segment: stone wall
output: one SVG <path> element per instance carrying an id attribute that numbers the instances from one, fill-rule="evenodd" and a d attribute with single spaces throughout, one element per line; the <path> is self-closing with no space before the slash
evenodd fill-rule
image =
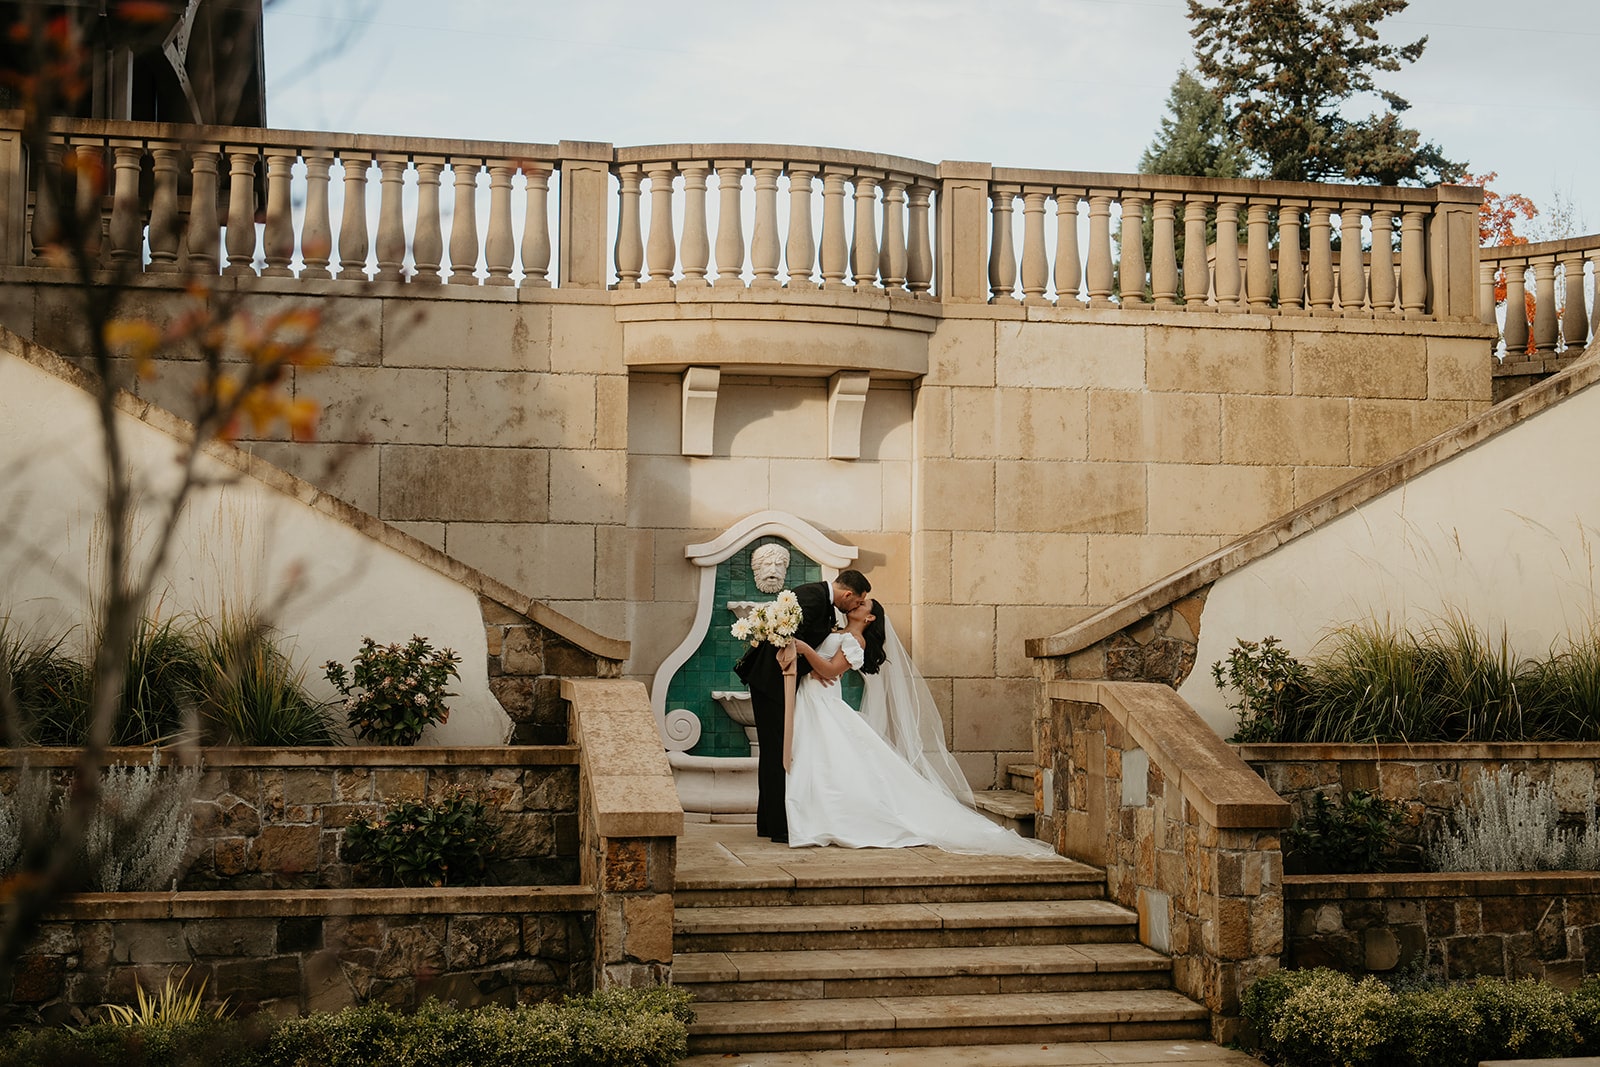
<path id="1" fill-rule="evenodd" d="M 10 986 L 3 990 L 9 1022 L 82 1023 L 92 1007 L 109 1002 L 132 1003 L 136 986 L 153 993 L 169 980 L 191 990 L 204 983 L 204 1007 L 226 1005 L 235 1013 L 332 1011 L 373 1000 L 410 1008 L 431 996 L 465 1005 L 532 1002 L 589 990 L 595 893 L 584 887 L 427 890 L 328 890 L 90 894 L 75 897 L 48 916 L 36 939 L 20 959 Z"/>
<path id="2" fill-rule="evenodd" d="M 1454 981 L 1485 975 L 1509 978 L 1538 977 L 1568 988 L 1600 970 L 1600 874 L 1564 872 L 1525 872 L 1512 875 L 1484 873 L 1417 875 L 1288 876 L 1284 890 L 1287 926 L 1284 962 L 1293 967 L 1327 966 L 1353 973 L 1387 973 L 1424 964 L 1432 974 Z"/>
<path id="3" fill-rule="evenodd" d="M 559 745 L 569 742 L 568 710 L 559 690 L 562 678 L 617 678 L 622 662 L 588 651 L 537 620 L 552 613 L 544 605 L 530 602 L 520 612 L 488 597 L 479 597 L 486 633 L 488 687 L 512 721 L 511 745 Z"/>
<path id="4" fill-rule="evenodd" d="M 1279 832 L 1288 822 L 1288 809 L 1168 687 L 1145 683 L 1047 682 L 1047 701 L 1038 730 L 1045 795 L 1038 833 L 1065 856 L 1105 867 L 1111 899 L 1138 911 L 1141 942 L 1172 956 L 1175 987 L 1210 1008 L 1215 1039 L 1231 1041 L 1239 1025 L 1239 995 L 1250 980 L 1277 968 L 1283 945 L 1284 898 Z"/>

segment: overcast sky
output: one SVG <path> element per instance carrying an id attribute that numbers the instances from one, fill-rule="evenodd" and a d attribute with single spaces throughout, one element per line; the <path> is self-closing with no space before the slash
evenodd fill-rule
<path id="1" fill-rule="evenodd" d="M 272 0 L 267 9 L 268 122 L 278 128 L 539 142 L 591 140 L 623 145 L 692 142 L 761 142 L 865 149 L 927 160 L 960 159 L 1051 169 L 1134 171 L 1162 116 L 1172 79 L 1192 57 L 1184 0 L 679 0 Z M 1429 36 L 1422 60 L 1381 83 L 1412 101 L 1408 122 L 1475 171 L 1498 170 L 1497 190 L 1524 192 L 1545 208 L 1556 195 L 1575 203 L 1589 234 L 1600 228 L 1600 0 L 1413 0 L 1405 13 L 1380 24 L 1387 42 Z"/>

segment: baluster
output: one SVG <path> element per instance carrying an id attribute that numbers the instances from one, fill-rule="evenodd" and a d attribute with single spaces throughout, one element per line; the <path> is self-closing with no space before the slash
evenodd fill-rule
<path id="1" fill-rule="evenodd" d="M 638 289 L 643 261 L 643 245 L 641 237 L 640 188 L 643 172 L 641 167 L 634 165 L 620 168 L 618 172 L 619 182 L 619 221 L 615 255 L 618 277 L 617 289 Z M 719 270 L 722 269 L 719 240 Z M 726 226 L 728 221 L 724 218 L 721 225 Z"/>
<path id="2" fill-rule="evenodd" d="M 1585 340 L 1588 330 L 1588 320 L 1586 315 L 1584 291 L 1584 261 L 1582 253 L 1572 252 L 1563 257 L 1561 261 L 1565 277 L 1565 308 L 1562 320 L 1562 335 L 1568 355 L 1575 355 L 1585 347 Z"/>
<path id="3" fill-rule="evenodd" d="M 497 159 L 487 164 L 490 180 L 490 209 L 487 235 L 484 247 L 484 254 L 487 276 L 484 285 L 507 287 L 515 284 L 510 275 L 515 255 L 515 246 L 511 215 L 512 177 L 516 169 L 515 163 Z"/>
<path id="4" fill-rule="evenodd" d="M 1272 305 L 1272 280 L 1270 238 L 1270 206 L 1264 202 L 1250 202 L 1247 209 L 1247 261 L 1246 290 L 1250 312 L 1254 314 L 1270 314 Z"/>
<path id="5" fill-rule="evenodd" d="M 929 294 L 932 276 L 932 259 L 929 233 L 931 188 L 914 182 L 908 189 L 908 208 L 909 220 L 907 286 L 914 298 L 926 298 Z"/>
<path id="6" fill-rule="evenodd" d="M 143 146 L 135 142 L 113 142 L 114 177 L 112 211 L 110 223 L 110 259 L 115 263 L 139 263 L 142 259 L 143 230 L 139 189 L 142 164 Z"/>
<path id="7" fill-rule="evenodd" d="M 403 211 L 404 178 L 408 160 L 404 154 L 380 154 L 375 157 L 380 169 L 380 202 L 376 251 L 377 271 L 374 277 L 403 282 L 406 247 Z"/>
<path id="8" fill-rule="evenodd" d="M 1013 294 L 1016 278 L 1016 259 L 1014 251 L 1012 225 L 1013 202 L 1019 191 L 1017 186 L 994 185 L 992 189 L 992 235 L 990 252 L 989 275 L 991 290 L 991 304 L 1017 304 Z"/>
<path id="9" fill-rule="evenodd" d="M 849 172 L 830 167 L 823 171 L 824 199 L 821 257 L 822 289 L 844 289 L 848 260 L 848 249 L 845 233 L 845 182 Z"/>
<path id="10" fill-rule="evenodd" d="M 1103 308 L 1116 306 L 1110 299 L 1114 286 L 1114 272 L 1110 236 L 1110 208 L 1113 197 L 1109 192 L 1091 190 L 1089 197 L 1090 211 L 1090 231 L 1087 269 L 1088 307 Z"/>
<path id="11" fill-rule="evenodd" d="M 1187 311 L 1198 312 L 1214 310 L 1207 302 L 1210 286 L 1206 231 L 1208 199 L 1200 196 L 1186 197 L 1184 214 L 1185 244 L 1183 278 L 1185 306 Z"/>
<path id="12" fill-rule="evenodd" d="M 256 241 L 254 217 L 255 213 L 255 197 L 254 182 L 257 154 L 255 148 L 233 148 L 228 151 L 230 166 L 230 187 L 227 217 L 226 249 L 229 262 L 224 273 L 231 275 L 248 275 L 254 273 L 253 264 Z"/>
<path id="13" fill-rule="evenodd" d="M 1505 268 L 1507 294 L 1506 298 L 1504 335 L 1507 361 L 1520 361 L 1525 358 L 1529 339 L 1529 325 L 1526 312 L 1525 261 L 1506 261 Z"/>
<path id="14" fill-rule="evenodd" d="M 786 243 L 786 265 L 789 289 L 814 289 L 813 273 L 816 262 L 816 244 L 812 213 L 813 179 L 819 171 L 812 167 L 791 166 L 789 173 L 790 183 L 789 225 Z"/>
<path id="15" fill-rule="evenodd" d="M 290 266 L 294 250 L 294 236 L 290 200 L 292 168 L 296 156 L 279 149 L 267 155 L 267 204 L 263 237 L 263 253 L 265 265 L 261 276 L 285 277 L 294 276 Z"/>
<path id="16" fill-rule="evenodd" d="M 857 172 L 854 181 L 854 224 L 850 249 L 852 280 L 858 292 L 874 287 L 877 280 L 879 252 L 877 230 L 877 185 L 883 175 L 873 172 Z"/>
<path id="17" fill-rule="evenodd" d="M 742 287 L 745 256 L 745 248 L 742 230 L 741 194 L 745 163 L 741 161 L 717 161 L 716 167 L 719 183 L 719 217 L 716 247 L 716 267 L 718 275 L 714 285 L 720 287 Z"/>
<path id="18" fill-rule="evenodd" d="M 1215 283 L 1215 297 L 1219 311 L 1235 312 L 1244 310 L 1240 297 L 1240 275 L 1237 212 L 1241 199 L 1224 196 L 1218 200 L 1216 216 Z"/>
<path id="19" fill-rule="evenodd" d="M 1339 271 L 1340 275 L 1339 294 L 1342 314 L 1347 317 L 1371 317 L 1365 308 L 1366 294 L 1364 258 L 1361 245 L 1361 210 L 1347 203 L 1340 208 L 1340 241 Z"/>
<path id="20" fill-rule="evenodd" d="M 1559 328 L 1555 299 L 1555 260 L 1553 256 L 1536 258 L 1532 264 L 1535 283 L 1535 309 L 1533 327 L 1533 335 L 1536 352 L 1553 354 L 1558 346 Z"/>
<path id="21" fill-rule="evenodd" d="M 478 281 L 475 274 L 479 249 L 479 237 L 476 224 L 476 207 L 477 179 L 482 163 L 477 160 L 452 162 L 451 167 L 454 177 L 453 217 L 449 244 L 450 270 L 448 284 L 477 285 Z"/>
<path id="22" fill-rule="evenodd" d="M 1056 189 L 1057 241 L 1054 281 L 1058 306 L 1083 307 L 1083 302 L 1078 296 L 1082 280 L 1082 265 L 1078 239 L 1078 204 L 1083 191 L 1076 189 Z"/>
<path id="23" fill-rule="evenodd" d="M 1047 190 L 1027 188 L 1023 190 L 1024 212 L 1024 233 L 1022 263 L 1023 304 L 1049 304 L 1045 294 L 1048 278 L 1048 265 L 1044 237 L 1044 204 L 1047 194 Z"/>
<path id="24" fill-rule="evenodd" d="M 1324 203 L 1312 203 L 1308 233 L 1309 265 L 1308 276 L 1309 302 L 1311 314 L 1332 314 L 1333 290 L 1333 264 L 1331 244 L 1331 214 L 1335 205 Z"/>
<path id="25" fill-rule="evenodd" d="M 1397 318 L 1396 299 L 1396 282 L 1393 246 L 1393 221 L 1398 208 L 1392 205 L 1377 205 L 1371 211 L 1371 261 L 1369 287 L 1371 310 L 1376 318 Z"/>
<path id="26" fill-rule="evenodd" d="M 76 194 L 75 208 L 79 229 L 78 233 L 81 249 L 88 263 L 98 260 L 102 246 L 102 198 L 105 185 L 105 149 L 100 143 L 80 143 L 75 146 Z"/>
<path id="27" fill-rule="evenodd" d="M 148 238 L 151 252 L 150 272 L 164 272 L 177 271 L 180 239 L 178 205 L 179 170 L 181 154 L 178 149 L 167 147 L 156 147 L 152 150 L 153 188 Z"/>
<path id="28" fill-rule="evenodd" d="M 1302 260 L 1302 226 L 1301 213 L 1307 206 L 1305 202 L 1288 200 L 1279 202 L 1278 211 L 1279 244 L 1277 277 L 1278 291 L 1278 309 L 1280 314 L 1287 312 L 1299 313 L 1305 310 L 1305 272 Z"/>
<path id="29" fill-rule="evenodd" d="M 1164 194 L 1154 199 L 1152 210 L 1152 251 L 1150 272 L 1153 302 L 1158 309 L 1172 309 L 1177 307 L 1178 266 L 1176 256 L 1175 218 L 1178 200 Z"/>
<path id="30" fill-rule="evenodd" d="M 1401 263 L 1401 301 L 1403 317 L 1419 318 L 1424 316 L 1427 303 L 1428 280 L 1426 272 L 1425 243 L 1425 209 L 1420 207 L 1406 207 L 1402 214 Z M 1493 317 L 1492 282 L 1491 278 L 1491 299 L 1487 302 L 1491 322 Z"/>
<path id="31" fill-rule="evenodd" d="M 367 202 L 368 170 L 373 157 L 366 152 L 343 151 L 340 156 L 343 172 L 344 199 L 337 245 L 340 268 L 338 278 L 342 281 L 364 282 L 368 280 L 365 270 L 369 251 L 369 237 L 367 215 Z M 437 227 L 437 181 L 434 186 L 434 223 Z M 419 236 L 422 231 L 419 200 Z"/>
<path id="32" fill-rule="evenodd" d="M 1121 303 L 1124 308 L 1146 307 L 1144 296 L 1146 278 L 1143 237 L 1144 208 L 1145 197 L 1130 193 L 1123 196 L 1121 230 Z"/>
<path id="33" fill-rule="evenodd" d="M 64 181 L 61 163 L 63 148 L 58 143 L 47 144 L 43 158 L 39 162 L 35 178 L 35 199 L 31 230 L 31 264 L 36 265 L 48 265 L 47 261 L 52 257 L 51 248 L 62 240 L 61 218 L 57 208 L 58 194 Z"/>
<path id="34" fill-rule="evenodd" d="M 1478 295 L 1479 321 L 1484 324 L 1498 327 L 1496 311 L 1495 287 L 1497 267 L 1494 260 L 1480 260 L 1478 267 Z"/>
<path id="35" fill-rule="evenodd" d="M 526 184 L 526 216 L 521 248 L 521 258 L 524 272 L 523 287 L 550 288 L 549 271 L 552 248 L 548 220 L 548 200 L 550 168 L 524 163 L 523 168 Z"/>
<path id="36" fill-rule="evenodd" d="M 218 215 L 218 153 L 213 149 L 197 148 L 191 154 L 192 183 L 186 239 L 187 265 L 189 272 L 197 275 L 217 273 L 218 268 L 220 239 Z"/>
<path id="37" fill-rule="evenodd" d="M 672 163 L 651 164 L 646 172 L 650 182 L 651 216 L 646 251 L 649 277 L 644 286 L 654 288 L 673 286 L 672 276 L 676 261 L 676 247 L 673 230 L 673 180 L 677 171 Z"/>
<path id="38" fill-rule="evenodd" d="M 302 278 L 332 278 L 328 268 L 332 250 L 332 236 L 329 203 L 329 173 L 333 159 L 332 153 L 308 152 L 304 154 L 307 187 L 305 213 L 301 238 Z"/>
<path id="39" fill-rule="evenodd" d="M 755 215 L 751 246 L 751 258 L 753 274 L 752 288 L 773 288 L 779 286 L 777 275 L 781 256 L 777 220 L 777 182 L 782 170 L 782 162 L 756 161 L 752 163 L 755 182 Z"/>
<path id="40" fill-rule="evenodd" d="M 418 177 L 417 213 L 413 241 L 413 272 L 409 281 L 423 280 L 430 283 L 442 283 L 442 270 L 443 244 L 441 214 L 441 181 L 444 164 L 438 159 L 419 159 L 414 162 Z"/>
<path id="41" fill-rule="evenodd" d="M 710 255 L 706 202 L 709 167 L 699 162 L 679 163 L 679 171 L 684 175 L 685 207 L 681 250 L 683 277 L 680 284 L 696 287 L 708 285 L 706 278 Z"/>
<path id="42" fill-rule="evenodd" d="M 904 291 L 907 268 L 907 254 L 905 236 L 905 182 L 892 177 L 884 182 L 883 212 L 884 220 L 882 247 L 879 259 L 879 272 L 885 291 L 892 295 Z"/>

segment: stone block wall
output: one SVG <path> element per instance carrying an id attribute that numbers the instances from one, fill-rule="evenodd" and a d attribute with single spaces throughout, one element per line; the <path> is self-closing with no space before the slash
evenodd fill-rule
<path id="1" fill-rule="evenodd" d="M 514 745 L 558 745 L 568 743 L 568 712 L 560 691 L 561 678 L 617 677 L 620 673 L 622 662 L 586 651 L 531 617 L 488 597 L 479 597 L 485 626 L 489 688 L 513 722 L 510 743 Z M 528 604 L 528 611 L 543 614 L 544 605 Z"/>
<path id="2" fill-rule="evenodd" d="M 80 895 L 54 911 L 18 963 L 5 997 L 7 1022 L 82 1023 L 92 1008 L 107 1002 L 132 1003 L 137 986 L 154 993 L 169 980 L 190 990 L 204 985 L 204 1007 L 226 1004 L 236 1013 L 333 1011 L 374 1000 L 412 1009 L 430 996 L 469 1005 L 534 1002 L 589 990 L 594 893 L 582 887 L 506 887 L 444 890 L 341 890 L 247 891 L 225 895 L 190 892 Z"/>
<path id="3" fill-rule="evenodd" d="M 1567 988 L 1600 969 L 1600 873 L 1527 872 L 1514 874 L 1480 873 L 1420 875 L 1289 876 L 1285 887 L 1287 930 L 1284 962 L 1293 967 L 1327 966 L 1353 973 L 1387 973 L 1424 964 L 1431 974 L 1454 981 L 1483 975 L 1508 978 L 1537 977 Z"/>
<path id="4" fill-rule="evenodd" d="M 1110 897 L 1139 913 L 1140 941 L 1172 956 L 1175 987 L 1211 1009 L 1215 1037 L 1226 1042 L 1237 1033 L 1240 993 L 1253 978 L 1277 968 L 1283 945 L 1284 897 L 1279 833 L 1288 820 L 1288 810 L 1169 688 L 1151 683 L 1047 682 L 1047 711 L 1040 725 L 1040 765 L 1045 771 L 1044 833 L 1062 855 L 1105 867 Z"/>

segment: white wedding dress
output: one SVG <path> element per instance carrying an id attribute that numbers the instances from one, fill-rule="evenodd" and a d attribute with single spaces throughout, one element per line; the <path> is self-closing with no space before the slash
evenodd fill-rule
<path id="1" fill-rule="evenodd" d="M 831 686 L 808 674 L 799 681 L 796 693 L 791 766 L 785 785 L 790 847 L 831 844 L 854 848 L 932 845 L 949 852 L 1032 857 L 1053 856 L 1055 852 L 1041 842 L 1023 838 L 962 803 L 946 785 L 922 775 L 856 711 L 846 703 L 837 684 Z M 853 668 L 864 662 L 861 647 L 850 633 L 834 633 L 816 649 L 822 658 L 830 658 L 842 647 Z M 869 687 L 878 681 L 876 676 L 866 675 Z"/>

